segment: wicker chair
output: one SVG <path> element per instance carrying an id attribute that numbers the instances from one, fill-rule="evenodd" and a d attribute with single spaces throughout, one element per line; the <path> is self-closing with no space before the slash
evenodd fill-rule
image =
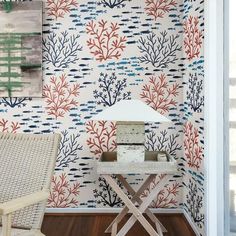
<path id="1" fill-rule="evenodd" d="M 60 140 L 60 134 L 38 134 L 16 134 L 0 133 L 0 219 L 2 219 L 0 223 L 0 236 L 43 236 L 40 230 L 46 205 L 46 201 L 48 197 L 50 184 L 55 165 L 56 158 Z"/>

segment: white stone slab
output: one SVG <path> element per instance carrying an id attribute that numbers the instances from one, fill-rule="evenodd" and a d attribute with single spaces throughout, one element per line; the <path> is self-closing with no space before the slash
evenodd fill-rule
<path id="1" fill-rule="evenodd" d="M 143 145 L 118 145 L 117 148 L 117 162 L 122 162 L 126 163 L 133 162 L 144 162 L 145 150 L 145 146 Z"/>
<path id="2" fill-rule="evenodd" d="M 133 143 L 137 143 L 144 144 L 145 140 L 145 133 L 144 122 L 143 122 L 139 124 L 130 122 L 124 123 L 117 122 L 117 142 L 118 144 L 122 143 L 124 144 Z"/>

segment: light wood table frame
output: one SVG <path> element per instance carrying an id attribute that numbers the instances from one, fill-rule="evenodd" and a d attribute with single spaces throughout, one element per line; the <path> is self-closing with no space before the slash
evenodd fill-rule
<path id="1" fill-rule="evenodd" d="M 165 173 L 158 168 L 154 171 L 149 169 L 150 168 L 145 168 L 145 164 L 141 163 L 137 164 L 141 167 L 135 171 L 135 173 L 145 173 L 149 175 L 137 191 L 134 190 L 123 176 L 123 174 L 127 174 L 130 172 L 124 171 L 124 168 L 119 168 L 119 162 L 112 162 L 116 167 L 112 172 L 112 168 L 107 169 L 107 162 L 103 165 L 101 161 L 98 165 L 98 173 L 102 176 L 121 199 L 124 202 L 125 206 L 122 210 L 118 215 L 108 227 L 104 233 L 111 233 L 111 236 L 125 236 L 130 229 L 138 220 L 140 223 L 151 236 L 163 236 L 163 232 L 168 232 L 165 228 L 148 207 L 158 194 L 162 188 L 166 185 L 170 174 L 176 174 L 177 170 L 176 163 L 170 163 L 169 169 L 165 168 Z M 151 183 L 159 174 L 165 174 L 163 179 L 152 189 L 149 192 L 148 196 L 141 200 L 141 194 L 149 187 Z M 129 211 L 132 215 L 131 216 L 122 228 L 117 232 L 119 223 Z M 131 199 L 125 194 L 123 190 L 112 177 L 114 174 L 117 178 L 127 190 L 132 197 Z M 144 216 L 144 212 L 148 216 L 155 225 L 156 227 L 156 231 L 152 226 L 147 220 Z M 107 153 L 112 157 L 114 157 L 114 153 Z M 156 154 L 152 152 L 151 155 Z M 148 165 L 152 163 L 149 161 Z M 148 156 L 151 153 L 147 153 Z M 139 169 L 143 170 L 139 172 Z"/>

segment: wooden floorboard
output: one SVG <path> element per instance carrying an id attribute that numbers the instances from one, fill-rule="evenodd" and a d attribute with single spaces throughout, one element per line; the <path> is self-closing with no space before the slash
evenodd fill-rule
<path id="1" fill-rule="evenodd" d="M 104 232 L 106 228 L 112 221 L 115 218 L 116 214 L 46 214 L 43 223 L 42 228 L 42 232 L 47 236 L 108 236 L 111 234 L 105 234 Z M 161 222 L 166 228 L 168 232 L 163 236 L 195 236 L 193 231 L 187 222 L 183 214 L 158 214 L 156 215 Z M 128 233 L 127 236 L 149 236 L 145 231 L 143 227 L 137 222 Z M 125 223 L 121 222 L 121 226 Z M 129 217 L 128 215 L 126 219 Z"/>

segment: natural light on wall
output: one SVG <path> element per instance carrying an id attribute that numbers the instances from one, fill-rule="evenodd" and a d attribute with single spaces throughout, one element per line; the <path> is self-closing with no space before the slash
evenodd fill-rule
<path id="1" fill-rule="evenodd" d="M 236 7 L 236 0 L 230 0 L 229 13 L 229 56 L 230 56 L 229 60 L 229 64 L 230 90 L 229 97 L 230 95 L 230 111 L 229 115 L 230 123 L 230 213 L 231 221 L 230 219 L 231 236 L 236 235 L 236 179 L 236 147 L 235 143 L 236 137 L 236 32 L 235 28 L 236 16 L 234 10 Z"/>

